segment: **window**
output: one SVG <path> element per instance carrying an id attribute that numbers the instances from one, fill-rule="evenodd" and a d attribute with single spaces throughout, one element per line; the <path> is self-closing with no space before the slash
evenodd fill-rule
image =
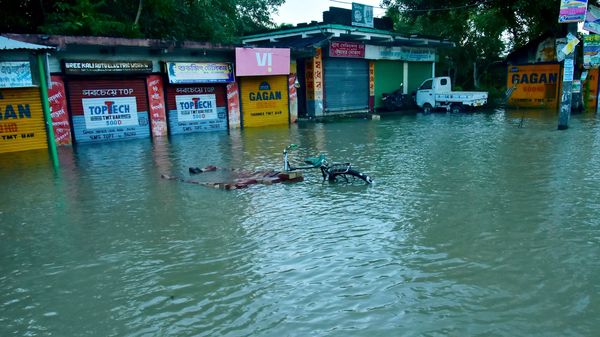
<path id="1" fill-rule="evenodd" d="M 440 81 L 440 84 L 443 86 L 447 85 L 448 81 L 446 78 L 442 78 Z"/>
<path id="2" fill-rule="evenodd" d="M 419 89 L 420 90 L 428 89 L 432 89 L 432 80 L 428 80 L 424 82 Z"/>

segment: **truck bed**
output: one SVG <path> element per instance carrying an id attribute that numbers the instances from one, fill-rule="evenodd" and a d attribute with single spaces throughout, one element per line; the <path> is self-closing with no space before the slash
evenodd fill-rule
<path id="1" fill-rule="evenodd" d="M 435 101 L 452 102 L 459 102 L 464 103 L 465 101 L 480 100 L 487 100 L 488 96 L 488 92 L 480 92 L 454 91 L 450 92 L 435 94 Z"/>

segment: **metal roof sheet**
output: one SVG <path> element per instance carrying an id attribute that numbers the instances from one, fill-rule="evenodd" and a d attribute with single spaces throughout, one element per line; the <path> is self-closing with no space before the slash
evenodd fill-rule
<path id="1" fill-rule="evenodd" d="M 50 50 L 55 49 L 54 47 L 29 43 L 11 39 L 1 36 L 0 37 L 0 50 Z"/>

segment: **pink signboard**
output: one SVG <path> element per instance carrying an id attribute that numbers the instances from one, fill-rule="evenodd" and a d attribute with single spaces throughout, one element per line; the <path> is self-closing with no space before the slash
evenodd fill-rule
<path id="1" fill-rule="evenodd" d="M 290 48 L 236 48 L 236 76 L 259 76 L 282 75 L 288 75 L 290 72 Z"/>
<path id="2" fill-rule="evenodd" d="M 361 43 L 349 42 L 334 41 L 330 43 L 329 54 L 330 57 L 335 57 L 358 58 L 365 58 L 365 45 Z"/>

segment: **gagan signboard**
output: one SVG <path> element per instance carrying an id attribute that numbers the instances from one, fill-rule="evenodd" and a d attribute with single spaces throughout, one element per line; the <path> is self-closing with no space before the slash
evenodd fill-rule
<path id="1" fill-rule="evenodd" d="M 282 75 L 289 75 L 290 71 L 290 48 L 236 48 L 236 76 L 259 76 Z"/>
<path id="2" fill-rule="evenodd" d="M 554 108 L 557 106 L 560 83 L 560 64 L 533 64 L 529 65 L 509 66 L 508 71 L 507 88 L 515 88 L 508 101 L 509 105 L 514 107 L 549 108 Z"/>

